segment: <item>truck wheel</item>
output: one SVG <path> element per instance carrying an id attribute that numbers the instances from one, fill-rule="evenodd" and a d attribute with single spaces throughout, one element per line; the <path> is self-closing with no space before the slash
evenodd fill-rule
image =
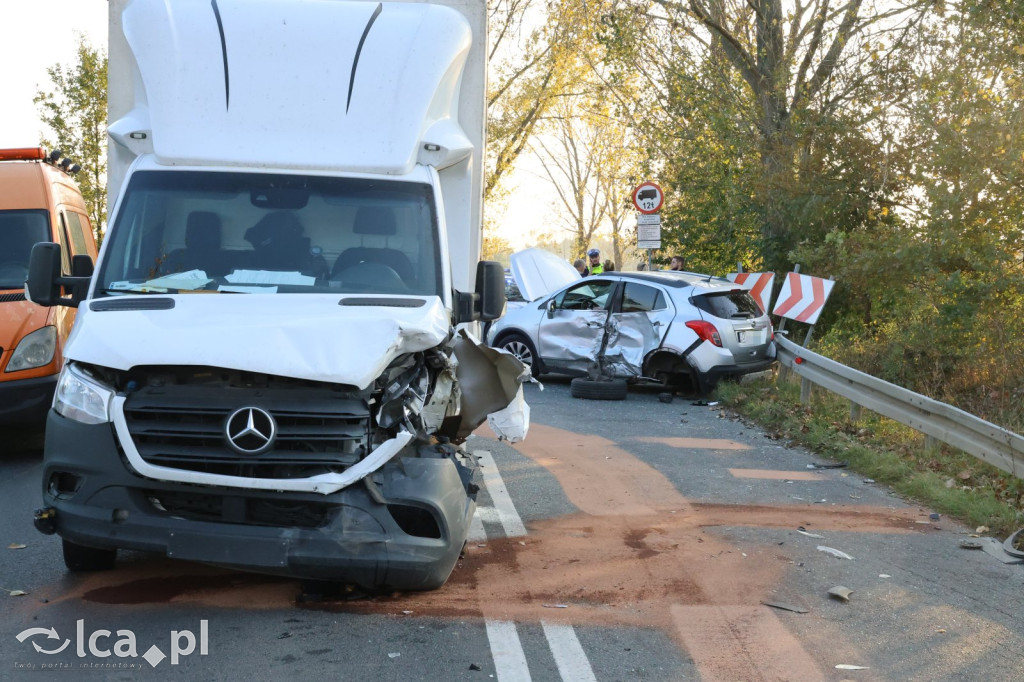
<path id="1" fill-rule="evenodd" d="M 512 333 L 502 338 L 498 347 L 509 352 L 526 365 L 530 367 L 533 375 L 537 376 L 542 373 L 542 365 L 533 344 L 530 339 L 523 335 L 518 333 Z"/>
<path id="2" fill-rule="evenodd" d="M 63 539 L 63 555 L 66 566 L 70 572 L 86 572 L 106 570 L 113 568 L 115 564 L 117 551 L 110 549 L 101 549 L 85 546 Z"/>
<path id="3" fill-rule="evenodd" d="M 595 400 L 624 400 L 627 396 L 627 384 L 625 379 L 595 380 L 583 378 L 573 378 L 570 385 L 570 393 L 575 398 Z"/>

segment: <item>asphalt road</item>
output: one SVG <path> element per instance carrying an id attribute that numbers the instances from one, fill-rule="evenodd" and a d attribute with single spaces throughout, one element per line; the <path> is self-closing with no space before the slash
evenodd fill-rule
<path id="1" fill-rule="evenodd" d="M 468 442 L 483 462 L 486 481 L 474 536 L 446 587 L 432 593 L 302 603 L 298 583 L 138 554 L 123 555 L 116 570 L 83 576 L 64 573 L 58 538 L 42 536 L 32 528 L 31 513 L 39 504 L 40 440 L 0 434 L 0 653 L 0 678 L 16 680 L 90 675 L 88 679 L 134 679 L 186 674 L 192 680 L 312 678 L 355 680 L 1013 680 L 1024 679 L 1023 568 L 959 546 L 968 529 L 902 500 L 842 468 L 808 469 L 819 458 L 785 446 L 717 409 L 682 396 L 663 404 L 655 392 L 633 391 L 625 403 L 580 401 L 570 398 L 567 382 L 554 379 L 527 390 L 534 425 L 526 442 L 512 446 L 495 441 L 484 428 Z M 836 585 L 853 590 L 848 602 L 828 597 Z M 154 665 L 142 657 L 151 650 L 167 657 Z M 130 652 L 129 630 L 138 656 L 118 656 Z"/>

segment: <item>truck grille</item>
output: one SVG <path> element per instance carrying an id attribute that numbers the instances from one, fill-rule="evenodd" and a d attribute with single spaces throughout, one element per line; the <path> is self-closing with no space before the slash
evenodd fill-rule
<path id="1" fill-rule="evenodd" d="M 365 401 L 342 391 L 324 387 L 244 388 L 212 384 L 208 385 L 173 385 L 143 388 L 129 395 L 124 406 L 126 424 L 136 448 L 145 461 L 154 465 L 198 472 L 248 477 L 293 479 L 343 471 L 365 455 L 370 425 L 370 411 Z M 271 447 L 260 454 L 242 454 L 229 445 L 226 433 L 227 419 L 239 408 L 257 407 L 269 413 L 276 423 L 276 437 Z"/>

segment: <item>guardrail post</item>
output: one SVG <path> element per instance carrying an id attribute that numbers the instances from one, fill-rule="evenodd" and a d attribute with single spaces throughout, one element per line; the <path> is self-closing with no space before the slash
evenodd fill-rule
<path id="1" fill-rule="evenodd" d="M 788 376 L 789 368 L 784 365 L 781 365 L 778 376 L 779 381 L 785 381 Z M 781 335 L 784 330 L 787 321 L 787 317 L 782 317 L 780 321 L 779 326 L 776 332 Z M 794 264 L 793 272 L 799 273 L 801 268 L 800 264 Z"/>
<path id="2" fill-rule="evenodd" d="M 940 447 L 940 441 L 936 438 L 930 435 L 925 434 L 925 439 L 924 448 L 926 451 L 934 449 Z"/>
<path id="3" fill-rule="evenodd" d="M 800 402 L 803 404 L 809 404 L 811 399 L 812 386 L 813 386 L 812 382 L 806 378 L 802 378 L 801 383 Z"/>
<path id="4" fill-rule="evenodd" d="M 861 417 L 862 410 L 862 406 L 851 400 L 850 403 L 850 419 L 851 423 L 856 423 L 860 421 Z"/>

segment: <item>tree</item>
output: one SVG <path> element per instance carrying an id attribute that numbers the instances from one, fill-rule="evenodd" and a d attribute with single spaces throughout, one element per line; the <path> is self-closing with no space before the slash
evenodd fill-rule
<path id="1" fill-rule="evenodd" d="M 39 108 L 41 119 L 49 127 L 52 136 L 43 137 L 41 144 L 50 149 L 58 149 L 83 167 L 76 177 L 86 203 L 97 239 L 102 237 L 106 219 L 106 196 L 105 191 L 106 169 L 107 71 L 107 57 L 101 50 L 93 48 L 84 37 L 79 36 L 76 64 L 66 66 L 57 64 L 47 69 L 53 90 L 39 90 L 33 100 Z"/>

